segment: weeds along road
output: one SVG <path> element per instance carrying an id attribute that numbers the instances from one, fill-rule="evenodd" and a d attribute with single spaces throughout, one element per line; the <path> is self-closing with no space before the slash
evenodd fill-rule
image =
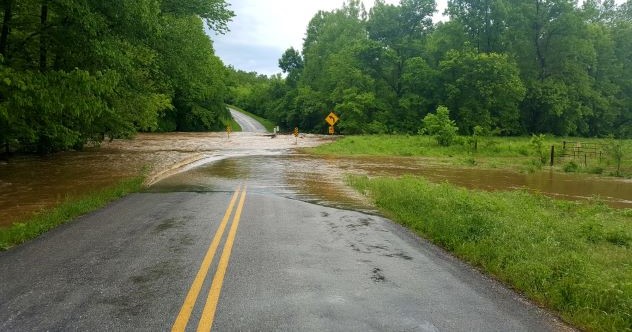
<path id="1" fill-rule="evenodd" d="M 227 172 L 217 175 L 206 187 L 158 183 L 146 192 L 133 194 L 0 255 L 0 331 L 60 330 L 210 330 L 215 330 L 400 331 L 539 331 L 567 329 L 552 317 L 510 291 L 386 219 L 372 215 L 308 203 L 281 193 L 273 182 L 283 182 L 282 163 L 262 173 Z"/>

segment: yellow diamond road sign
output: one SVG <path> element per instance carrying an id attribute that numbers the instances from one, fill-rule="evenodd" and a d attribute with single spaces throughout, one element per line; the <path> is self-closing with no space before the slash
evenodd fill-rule
<path id="1" fill-rule="evenodd" d="M 331 112 L 325 119 L 328 124 L 330 124 L 330 126 L 333 126 L 338 122 L 339 118 L 335 113 Z"/>

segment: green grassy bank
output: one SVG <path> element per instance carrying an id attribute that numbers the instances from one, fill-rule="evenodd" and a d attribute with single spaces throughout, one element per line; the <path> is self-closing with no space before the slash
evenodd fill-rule
<path id="1" fill-rule="evenodd" d="M 113 186 L 103 189 L 75 198 L 69 198 L 58 206 L 41 212 L 28 219 L 15 223 L 11 226 L 6 228 L 0 228 L 0 251 L 5 250 L 29 240 L 35 238 L 51 229 L 87 213 L 103 207 L 109 203 L 130 193 L 139 191 L 143 187 L 144 177 L 139 176 L 134 178 L 124 180 Z"/>
<path id="2" fill-rule="evenodd" d="M 246 111 L 238 107 L 231 105 L 227 105 L 230 107 L 249 116 L 250 116 L 259 122 L 265 127 L 268 132 L 273 132 L 274 128 L 276 125 L 271 121 L 255 114 Z"/>
<path id="3" fill-rule="evenodd" d="M 241 126 L 238 123 L 235 119 L 231 118 L 230 117 L 229 124 L 231 127 L 231 131 L 234 132 L 241 132 L 242 130 Z"/>
<path id="4" fill-rule="evenodd" d="M 349 183 L 359 191 L 371 197 L 384 214 L 515 288 L 536 302 L 557 311 L 565 320 L 582 328 L 595 331 L 632 331 L 632 209 L 623 210 L 613 209 L 604 205 L 561 201 L 520 191 L 495 193 L 466 190 L 449 184 L 433 184 L 419 177 L 385 178 L 349 177 Z"/>
<path id="5" fill-rule="evenodd" d="M 563 142 L 567 142 L 567 153 L 571 153 L 578 141 L 582 144 L 596 144 L 607 149 L 611 141 L 604 139 L 566 138 L 553 138 L 547 137 L 542 141 L 541 152 L 531 144 L 531 137 L 478 137 L 475 149 L 470 137 L 461 137 L 451 146 L 440 146 L 431 136 L 377 135 L 369 136 L 353 136 L 345 137 L 333 143 L 310 149 L 311 154 L 330 155 L 359 156 L 363 155 L 376 156 L 406 156 L 431 158 L 438 162 L 458 166 L 493 168 L 507 168 L 522 171 L 534 171 L 543 167 L 549 167 L 550 155 L 550 149 L 552 145 L 556 146 L 554 164 L 553 169 L 568 172 L 578 172 L 608 175 L 615 175 L 617 167 L 614 159 L 606 150 L 600 155 L 585 158 L 561 157 Z M 632 140 L 617 141 L 621 146 L 622 158 L 619 172 L 619 176 L 632 177 Z M 541 163 L 541 156 L 545 159 L 545 163 Z"/>

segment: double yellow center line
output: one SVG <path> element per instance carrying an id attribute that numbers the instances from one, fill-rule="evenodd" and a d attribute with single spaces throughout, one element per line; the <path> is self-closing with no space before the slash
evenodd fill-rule
<path id="1" fill-rule="evenodd" d="M 185 330 L 196 302 L 209 270 L 229 220 L 238 197 L 240 195 L 239 202 L 232 220 L 232 224 L 227 237 L 211 286 L 203 311 L 202 316 L 197 327 L 197 331 L 210 331 L 212 326 L 224 279 L 242 212 L 246 196 L 246 187 L 239 186 L 233 195 L 219 227 L 215 234 L 198 272 L 194 280 L 177 317 L 172 327 L 173 332 Z"/>

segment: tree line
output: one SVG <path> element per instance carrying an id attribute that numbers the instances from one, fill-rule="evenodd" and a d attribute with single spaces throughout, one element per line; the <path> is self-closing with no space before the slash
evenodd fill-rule
<path id="1" fill-rule="evenodd" d="M 138 131 L 192 131 L 220 129 L 228 115 L 224 104 L 228 91 L 225 85 L 226 69 L 214 52 L 211 41 L 204 32 L 204 26 L 224 33 L 233 14 L 222 0 L 1 0 L 0 9 L 0 141 L 5 152 L 18 150 L 46 153 L 70 149 L 80 149 L 88 142 L 99 142 L 105 138 L 126 137 Z"/>
<path id="2" fill-rule="evenodd" d="M 541 133 L 559 135 L 632 137 L 632 1 L 619 5 L 612 0 L 586 0 L 580 5 L 575 0 L 448 0 L 447 22 L 433 23 L 431 18 L 436 9 L 435 0 L 401 0 L 397 6 L 378 0 L 368 12 L 359 0 L 350 0 L 338 10 L 317 12 L 307 27 L 302 50 L 287 49 L 278 63 L 285 74 L 270 77 L 231 69 L 227 81 L 230 102 L 275 121 L 287 128 L 298 126 L 303 130 L 326 133 L 325 116 L 332 110 L 340 115 L 339 131 L 348 134 L 377 133 L 417 133 L 423 126 L 424 117 L 442 107 L 447 108 L 461 134 L 519 135 Z"/>

